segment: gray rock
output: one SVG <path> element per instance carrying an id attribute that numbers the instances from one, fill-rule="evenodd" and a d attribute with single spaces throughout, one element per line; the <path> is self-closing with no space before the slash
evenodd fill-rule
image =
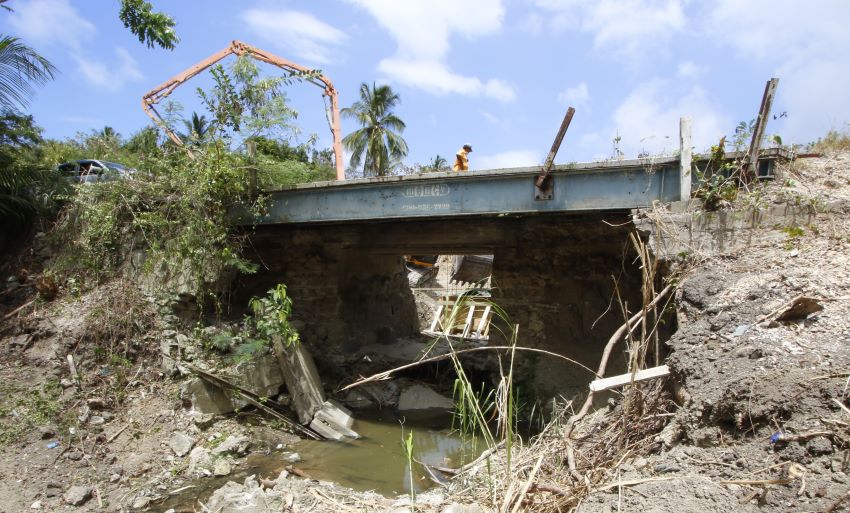
<path id="1" fill-rule="evenodd" d="M 418 384 L 414 384 L 406 388 L 401 392 L 398 403 L 398 409 L 401 411 L 422 410 L 433 409 L 452 410 L 454 407 L 454 403 L 450 398 L 443 396 L 426 386 Z"/>
<path id="2" fill-rule="evenodd" d="M 169 444 L 176 456 L 183 457 L 191 451 L 195 443 L 195 440 L 184 433 L 180 432 L 175 432 L 170 439 Z"/>
<path id="3" fill-rule="evenodd" d="M 66 491 L 63 497 L 65 502 L 70 505 L 79 506 L 83 504 L 91 498 L 92 492 L 92 488 L 88 486 L 84 486 L 76 485 L 78 486 L 73 486 Z"/>
<path id="4" fill-rule="evenodd" d="M 674 463 L 661 462 L 663 463 L 656 464 L 653 469 L 658 473 L 667 473 L 678 472 L 682 470 L 680 466 Z"/>
<path id="5" fill-rule="evenodd" d="M 55 483 L 48 483 L 46 486 L 44 494 L 45 494 L 45 497 L 51 498 L 60 496 L 62 493 L 62 489 L 60 485 Z"/>
<path id="6" fill-rule="evenodd" d="M 297 463 L 301 461 L 302 461 L 302 459 L 300 455 L 296 452 L 291 452 L 293 453 L 285 453 L 283 456 L 284 461 L 288 462 L 289 463 Z"/>
<path id="7" fill-rule="evenodd" d="M 213 468 L 213 474 L 216 476 L 225 476 L 229 475 L 232 471 L 232 464 L 227 458 L 223 458 L 216 461 Z"/>
<path id="8" fill-rule="evenodd" d="M 833 451 L 833 446 L 831 441 L 825 437 L 818 437 L 809 441 L 806 445 L 808 452 L 813 456 L 817 456 L 831 454 Z"/>
<path id="9" fill-rule="evenodd" d="M 201 473 L 205 470 L 209 469 L 212 465 L 212 458 L 208 450 L 202 447 L 196 447 L 189 453 L 189 473 Z"/>
<path id="10" fill-rule="evenodd" d="M 441 513 L 486 513 L 488 510 L 478 504 L 461 504 L 453 502 L 447 506 L 443 509 Z"/>
<path id="11" fill-rule="evenodd" d="M 250 441 L 245 435 L 231 435 L 220 444 L 212 450 L 212 454 L 215 456 L 226 454 L 242 455 L 246 453 L 250 445 Z"/>
<path id="12" fill-rule="evenodd" d="M 145 508 L 150 504 L 151 500 L 149 497 L 137 497 L 133 502 L 130 508 L 138 510 Z"/>
<path id="13" fill-rule="evenodd" d="M 229 413 L 235 411 L 235 407 L 229 396 L 220 389 L 198 378 L 190 380 L 183 388 L 182 393 L 183 399 L 188 398 L 192 405 L 192 409 L 203 414 L 216 414 Z"/>

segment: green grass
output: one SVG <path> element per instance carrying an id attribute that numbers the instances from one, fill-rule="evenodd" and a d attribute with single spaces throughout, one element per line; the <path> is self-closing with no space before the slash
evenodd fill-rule
<path id="1" fill-rule="evenodd" d="M 20 439 L 23 434 L 35 427 L 53 424 L 63 425 L 64 421 L 59 400 L 62 392 L 61 386 L 55 381 L 49 381 L 38 388 L 28 389 L 6 386 L 0 389 L 0 430 L 0 447 L 3 447 Z"/>

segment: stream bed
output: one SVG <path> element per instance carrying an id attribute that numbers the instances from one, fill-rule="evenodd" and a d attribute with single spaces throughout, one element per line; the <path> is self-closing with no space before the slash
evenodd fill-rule
<path id="1" fill-rule="evenodd" d="M 327 481 L 362 492 L 373 491 L 388 497 L 408 493 L 411 486 L 410 471 L 402 440 L 413 432 L 413 487 L 417 493 L 436 486 L 419 462 L 433 466 L 458 467 L 476 458 L 485 449 L 482 441 L 462 436 L 451 429 L 451 415 L 442 411 L 403 415 L 390 410 L 356 412 L 353 429 L 361 435 L 361 439 L 344 442 L 303 440 L 294 443 L 284 451 L 274 451 L 269 454 L 255 453 L 248 455 L 231 475 L 224 477 L 200 478 L 188 483 L 191 488 L 151 507 L 150 512 L 162 512 L 174 507 L 177 512 L 194 511 L 198 501 L 206 501 L 214 491 L 229 481 L 242 482 L 249 474 L 273 478 L 290 464 L 313 480 Z M 297 451 L 302 461 L 292 464 L 285 461 L 283 455 Z"/>

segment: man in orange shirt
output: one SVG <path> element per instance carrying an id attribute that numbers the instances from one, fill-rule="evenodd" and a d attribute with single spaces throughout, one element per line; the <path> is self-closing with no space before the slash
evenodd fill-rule
<path id="1" fill-rule="evenodd" d="M 454 171 L 469 171 L 468 153 L 472 152 L 471 145 L 465 144 L 456 154 L 456 159 L 453 168 Z"/>

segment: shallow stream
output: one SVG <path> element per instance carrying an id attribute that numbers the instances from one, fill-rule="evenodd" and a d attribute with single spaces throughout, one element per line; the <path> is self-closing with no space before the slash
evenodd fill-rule
<path id="1" fill-rule="evenodd" d="M 464 437 L 451 430 L 451 416 L 444 412 L 402 416 L 392 410 L 357 412 L 353 428 L 361 435 L 361 439 L 345 442 L 302 440 L 283 451 L 275 451 L 269 454 L 256 453 L 249 455 L 230 476 L 215 478 L 201 478 L 186 484 L 194 487 L 153 506 L 150 511 L 161 512 L 173 507 L 177 511 L 195 511 L 197 500 L 206 501 L 215 490 L 229 481 L 241 482 L 251 474 L 273 479 L 289 464 L 282 458 L 286 453 L 297 452 L 302 460 L 292 465 L 310 478 L 334 483 L 360 491 L 374 491 L 389 497 L 410 492 L 410 469 L 401 440 L 413 432 L 413 457 L 416 461 L 433 466 L 457 467 L 476 458 L 484 449 L 483 442 Z M 435 485 L 420 463 L 413 462 L 413 486 L 418 493 Z"/>

